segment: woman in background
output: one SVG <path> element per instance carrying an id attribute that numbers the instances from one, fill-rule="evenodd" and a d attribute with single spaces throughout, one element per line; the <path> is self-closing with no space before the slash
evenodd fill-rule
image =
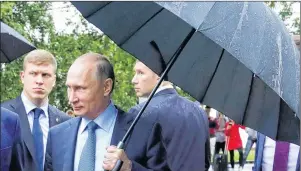
<path id="1" fill-rule="evenodd" d="M 239 128 L 245 129 L 245 127 L 237 124 L 232 120 L 230 118 L 230 121 L 226 123 L 225 135 L 226 135 L 228 140 L 228 144 L 227 149 L 229 150 L 230 154 L 230 161 L 232 169 L 234 169 L 234 150 L 238 150 L 239 154 L 239 170 L 241 170 L 243 166 L 243 155 L 242 142 L 239 131 Z"/>

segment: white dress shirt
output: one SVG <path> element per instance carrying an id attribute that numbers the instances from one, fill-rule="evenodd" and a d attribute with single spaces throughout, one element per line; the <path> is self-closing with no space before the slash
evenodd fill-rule
<path id="1" fill-rule="evenodd" d="M 112 102 L 111 102 L 104 112 L 99 115 L 94 121 L 99 127 L 95 132 L 96 136 L 96 143 L 95 162 L 96 160 L 95 167 L 95 171 L 103 171 L 102 164 L 103 164 L 104 156 L 106 152 L 106 148 L 110 145 L 113 132 L 116 118 L 117 116 L 117 110 L 113 104 Z M 83 117 L 81 120 L 81 122 L 78 130 L 76 147 L 75 151 L 74 166 L 74 171 L 78 171 L 78 167 L 83 148 L 88 137 L 88 132 L 86 129 L 86 127 L 91 120 L 88 119 Z"/>
<path id="2" fill-rule="evenodd" d="M 266 137 L 263 154 L 262 165 L 262 171 L 271 171 L 273 170 L 274 154 L 275 156 L 276 141 L 268 137 Z M 298 156 L 300 147 L 294 144 L 290 143 L 289 153 L 288 160 L 288 164 L 287 171 L 295 171 L 296 169 Z"/>
<path id="3" fill-rule="evenodd" d="M 39 118 L 40 125 L 43 133 L 43 143 L 44 151 L 43 155 L 44 157 L 43 162 L 45 159 L 46 147 L 48 134 L 49 128 L 49 122 L 48 105 L 48 101 L 42 106 L 38 108 L 41 108 L 44 112 L 44 114 L 41 114 Z M 24 92 L 22 92 L 21 97 L 23 104 L 24 104 L 28 119 L 30 128 L 32 133 L 33 126 L 34 116 L 33 108 L 34 109 L 38 107 L 30 101 L 25 95 Z M 43 164 L 44 166 L 44 163 Z"/>

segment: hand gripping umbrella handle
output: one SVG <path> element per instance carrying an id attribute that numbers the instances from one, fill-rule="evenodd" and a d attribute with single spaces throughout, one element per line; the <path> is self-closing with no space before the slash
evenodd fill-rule
<path id="1" fill-rule="evenodd" d="M 117 161 L 114 167 L 111 171 L 119 171 L 121 169 L 123 162 L 124 161 L 118 160 Z M 118 149 L 123 149 L 124 143 L 121 141 L 120 141 L 117 146 Z M 107 171 L 106 169 L 105 171 Z"/>

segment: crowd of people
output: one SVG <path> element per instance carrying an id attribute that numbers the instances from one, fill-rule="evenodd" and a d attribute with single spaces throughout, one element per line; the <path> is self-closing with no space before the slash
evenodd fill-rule
<path id="1" fill-rule="evenodd" d="M 252 145 L 257 141 L 256 154 L 254 169 L 257 171 L 275 168 L 282 171 L 287 170 L 299 170 L 299 146 L 283 142 L 277 142 L 236 123 L 232 119 L 227 120 L 223 114 L 219 113 L 218 119 L 211 119 L 207 114 L 209 107 L 204 110 L 198 104 L 179 95 L 170 81 L 163 81 L 126 142 L 124 150 L 116 147 L 145 103 L 148 97 L 158 82 L 160 77 L 140 61 L 137 60 L 133 69 L 135 73 L 132 82 L 139 103 L 127 112 L 116 106 L 111 98 L 115 83 L 115 75 L 113 66 L 104 55 L 91 52 L 79 56 L 70 67 L 67 74 L 66 85 L 69 102 L 73 109 L 65 113 L 50 104 L 48 97 L 55 85 L 56 79 L 57 63 L 55 58 L 49 51 L 38 49 L 32 51 L 25 56 L 20 78 L 23 85 L 23 89 L 19 96 L 14 99 L 1 103 L 1 171 L 93 171 L 112 170 L 118 161 L 122 161 L 121 171 L 145 171 L 153 170 L 192 171 L 209 170 L 210 166 L 216 164 L 214 161 L 218 153 L 229 151 L 231 168 L 234 168 L 234 151 L 237 150 L 239 154 L 239 168 L 242 169 Z M 272 158 L 278 151 L 278 143 L 290 150 L 285 163 L 277 167 Z M 249 134 L 249 138 L 244 155 L 242 142 L 239 132 L 239 128 L 246 129 Z M 284 150 L 279 151 L 284 157 Z"/>
<path id="2" fill-rule="evenodd" d="M 238 170 L 243 170 L 245 164 L 246 164 L 248 156 L 254 144 L 256 144 L 254 162 L 252 159 L 251 163 L 253 163 L 252 171 L 263 171 L 261 170 L 270 171 L 300 171 L 300 147 L 297 145 L 291 143 L 279 141 L 275 141 L 268 137 L 250 128 L 237 124 L 232 120 L 226 117 L 226 116 L 219 112 L 217 118 L 211 117 L 210 114 L 210 107 L 206 106 L 205 108 L 208 116 L 209 127 L 212 141 L 209 147 L 215 149 L 210 151 L 213 157 L 211 159 L 214 170 L 219 159 L 223 155 L 217 155 L 222 152 L 228 160 L 227 152 L 229 151 L 230 155 L 230 162 L 232 171 L 235 167 L 234 152 L 235 149 L 238 153 Z M 245 130 L 248 135 L 247 141 L 245 147 L 243 147 L 241 135 L 239 129 Z"/>

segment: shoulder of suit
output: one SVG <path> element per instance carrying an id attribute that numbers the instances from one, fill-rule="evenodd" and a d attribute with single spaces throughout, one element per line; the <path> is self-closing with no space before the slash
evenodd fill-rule
<path id="1" fill-rule="evenodd" d="M 49 108 L 53 113 L 54 111 L 54 114 L 58 115 L 64 119 L 64 120 L 72 118 L 64 112 L 53 106 L 49 104 Z"/>
<path id="2" fill-rule="evenodd" d="M 49 131 L 50 132 L 55 134 L 64 130 L 70 126 L 70 125 L 75 123 L 79 121 L 80 118 L 79 117 L 76 117 L 72 118 L 60 123 L 61 124 L 58 124 L 50 128 Z"/>
<path id="3" fill-rule="evenodd" d="M 16 122 L 18 119 L 18 115 L 16 113 L 9 110 L 3 107 L 1 107 L 1 120 L 9 120 L 11 122 Z"/>
<path id="4" fill-rule="evenodd" d="M 8 100 L 1 103 L 1 107 L 3 107 L 7 109 L 14 109 L 14 106 L 17 102 L 17 98 L 9 100 Z"/>

